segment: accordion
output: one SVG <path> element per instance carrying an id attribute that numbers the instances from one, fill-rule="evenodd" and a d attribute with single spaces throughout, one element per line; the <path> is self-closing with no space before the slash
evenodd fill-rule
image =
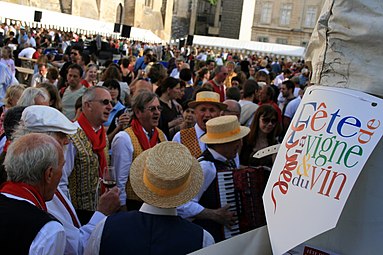
<path id="1" fill-rule="evenodd" d="M 265 188 L 270 174 L 270 168 L 260 166 L 262 167 L 250 167 L 233 170 L 217 171 L 217 180 L 218 184 L 217 186 L 221 207 L 227 204 L 231 204 L 230 210 L 235 212 L 238 218 L 236 224 L 230 229 L 223 226 L 224 235 L 225 239 L 229 238 L 242 233 L 252 230 L 261 226 L 266 225 L 266 221 L 262 197 Z"/>

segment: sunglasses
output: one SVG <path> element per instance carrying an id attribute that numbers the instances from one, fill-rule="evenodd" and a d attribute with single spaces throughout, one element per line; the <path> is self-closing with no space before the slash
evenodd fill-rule
<path id="1" fill-rule="evenodd" d="M 160 104 L 159 106 L 151 106 L 144 108 L 144 110 L 148 110 L 153 113 L 157 110 L 160 112 L 164 109 L 163 108 Z"/>
<path id="2" fill-rule="evenodd" d="M 89 102 L 93 101 L 98 102 L 104 105 L 107 105 L 112 104 L 112 100 L 106 99 L 102 99 L 104 100 L 89 100 Z"/>
<path id="3" fill-rule="evenodd" d="M 262 122 L 264 122 L 266 124 L 270 123 L 274 125 L 275 124 L 277 123 L 277 120 L 273 118 L 261 118 Z"/>

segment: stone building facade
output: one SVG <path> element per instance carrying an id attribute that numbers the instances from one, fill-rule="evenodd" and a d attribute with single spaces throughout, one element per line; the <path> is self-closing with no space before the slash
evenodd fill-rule
<path id="1" fill-rule="evenodd" d="M 311 35 L 325 0 L 256 0 L 253 23 L 251 36 L 251 40 L 256 41 L 285 44 L 305 47 L 310 39 Z"/>
<path id="2" fill-rule="evenodd" d="M 107 22 L 123 24 L 140 28 L 151 30 L 161 38 L 166 41 L 170 40 L 171 32 L 173 4 L 174 0 L 6 0 L 7 2 L 45 9 L 52 11 L 54 11 Z"/>

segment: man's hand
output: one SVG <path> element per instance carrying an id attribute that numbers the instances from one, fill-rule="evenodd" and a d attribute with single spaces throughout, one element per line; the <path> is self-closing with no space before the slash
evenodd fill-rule
<path id="1" fill-rule="evenodd" d="M 229 228 L 233 225 L 234 225 L 237 218 L 236 217 L 234 212 L 230 211 L 229 212 L 230 204 L 226 204 L 226 205 L 220 208 L 216 209 L 209 209 L 205 208 L 200 214 L 196 215 L 196 219 L 207 219 L 212 220 Z"/>
<path id="2" fill-rule="evenodd" d="M 234 225 L 236 220 L 235 213 L 231 211 L 229 211 L 230 206 L 232 205 L 228 204 L 224 205 L 226 206 L 217 209 L 213 211 L 215 215 L 214 219 L 213 220 L 229 228 Z"/>
<path id="3" fill-rule="evenodd" d="M 108 190 L 103 194 L 101 196 L 99 199 L 97 210 L 105 215 L 109 215 L 119 210 L 120 208 L 120 203 L 119 196 L 120 190 L 116 187 L 113 188 Z"/>

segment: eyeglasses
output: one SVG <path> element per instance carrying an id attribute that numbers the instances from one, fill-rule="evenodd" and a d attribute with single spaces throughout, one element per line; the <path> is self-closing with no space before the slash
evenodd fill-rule
<path id="1" fill-rule="evenodd" d="M 139 79 L 138 77 L 138 80 L 142 80 L 146 81 L 150 83 L 151 81 L 151 79 L 147 77 L 147 78 L 140 77 Z"/>
<path id="2" fill-rule="evenodd" d="M 160 105 L 156 106 L 151 106 L 144 108 L 144 110 L 148 110 L 153 113 L 153 111 L 154 113 L 157 109 L 160 113 L 163 109 L 164 108 Z"/>
<path id="3" fill-rule="evenodd" d="M 93 102 L 92 101 L 98 102 L 104 105 L 107 105 L 112 104 L 112 100 L 106 99 L 102 99 L 104 100 L 89 100 L 89 102 Z"/>
<path id="4" fill-rule="evenodd" d="M 277 120 L 273 118 L 261 118 L 262 122 L 264 122 L 266 124 L 270 123 L 274 125 L 275 124 L 277 123 Z"/>

